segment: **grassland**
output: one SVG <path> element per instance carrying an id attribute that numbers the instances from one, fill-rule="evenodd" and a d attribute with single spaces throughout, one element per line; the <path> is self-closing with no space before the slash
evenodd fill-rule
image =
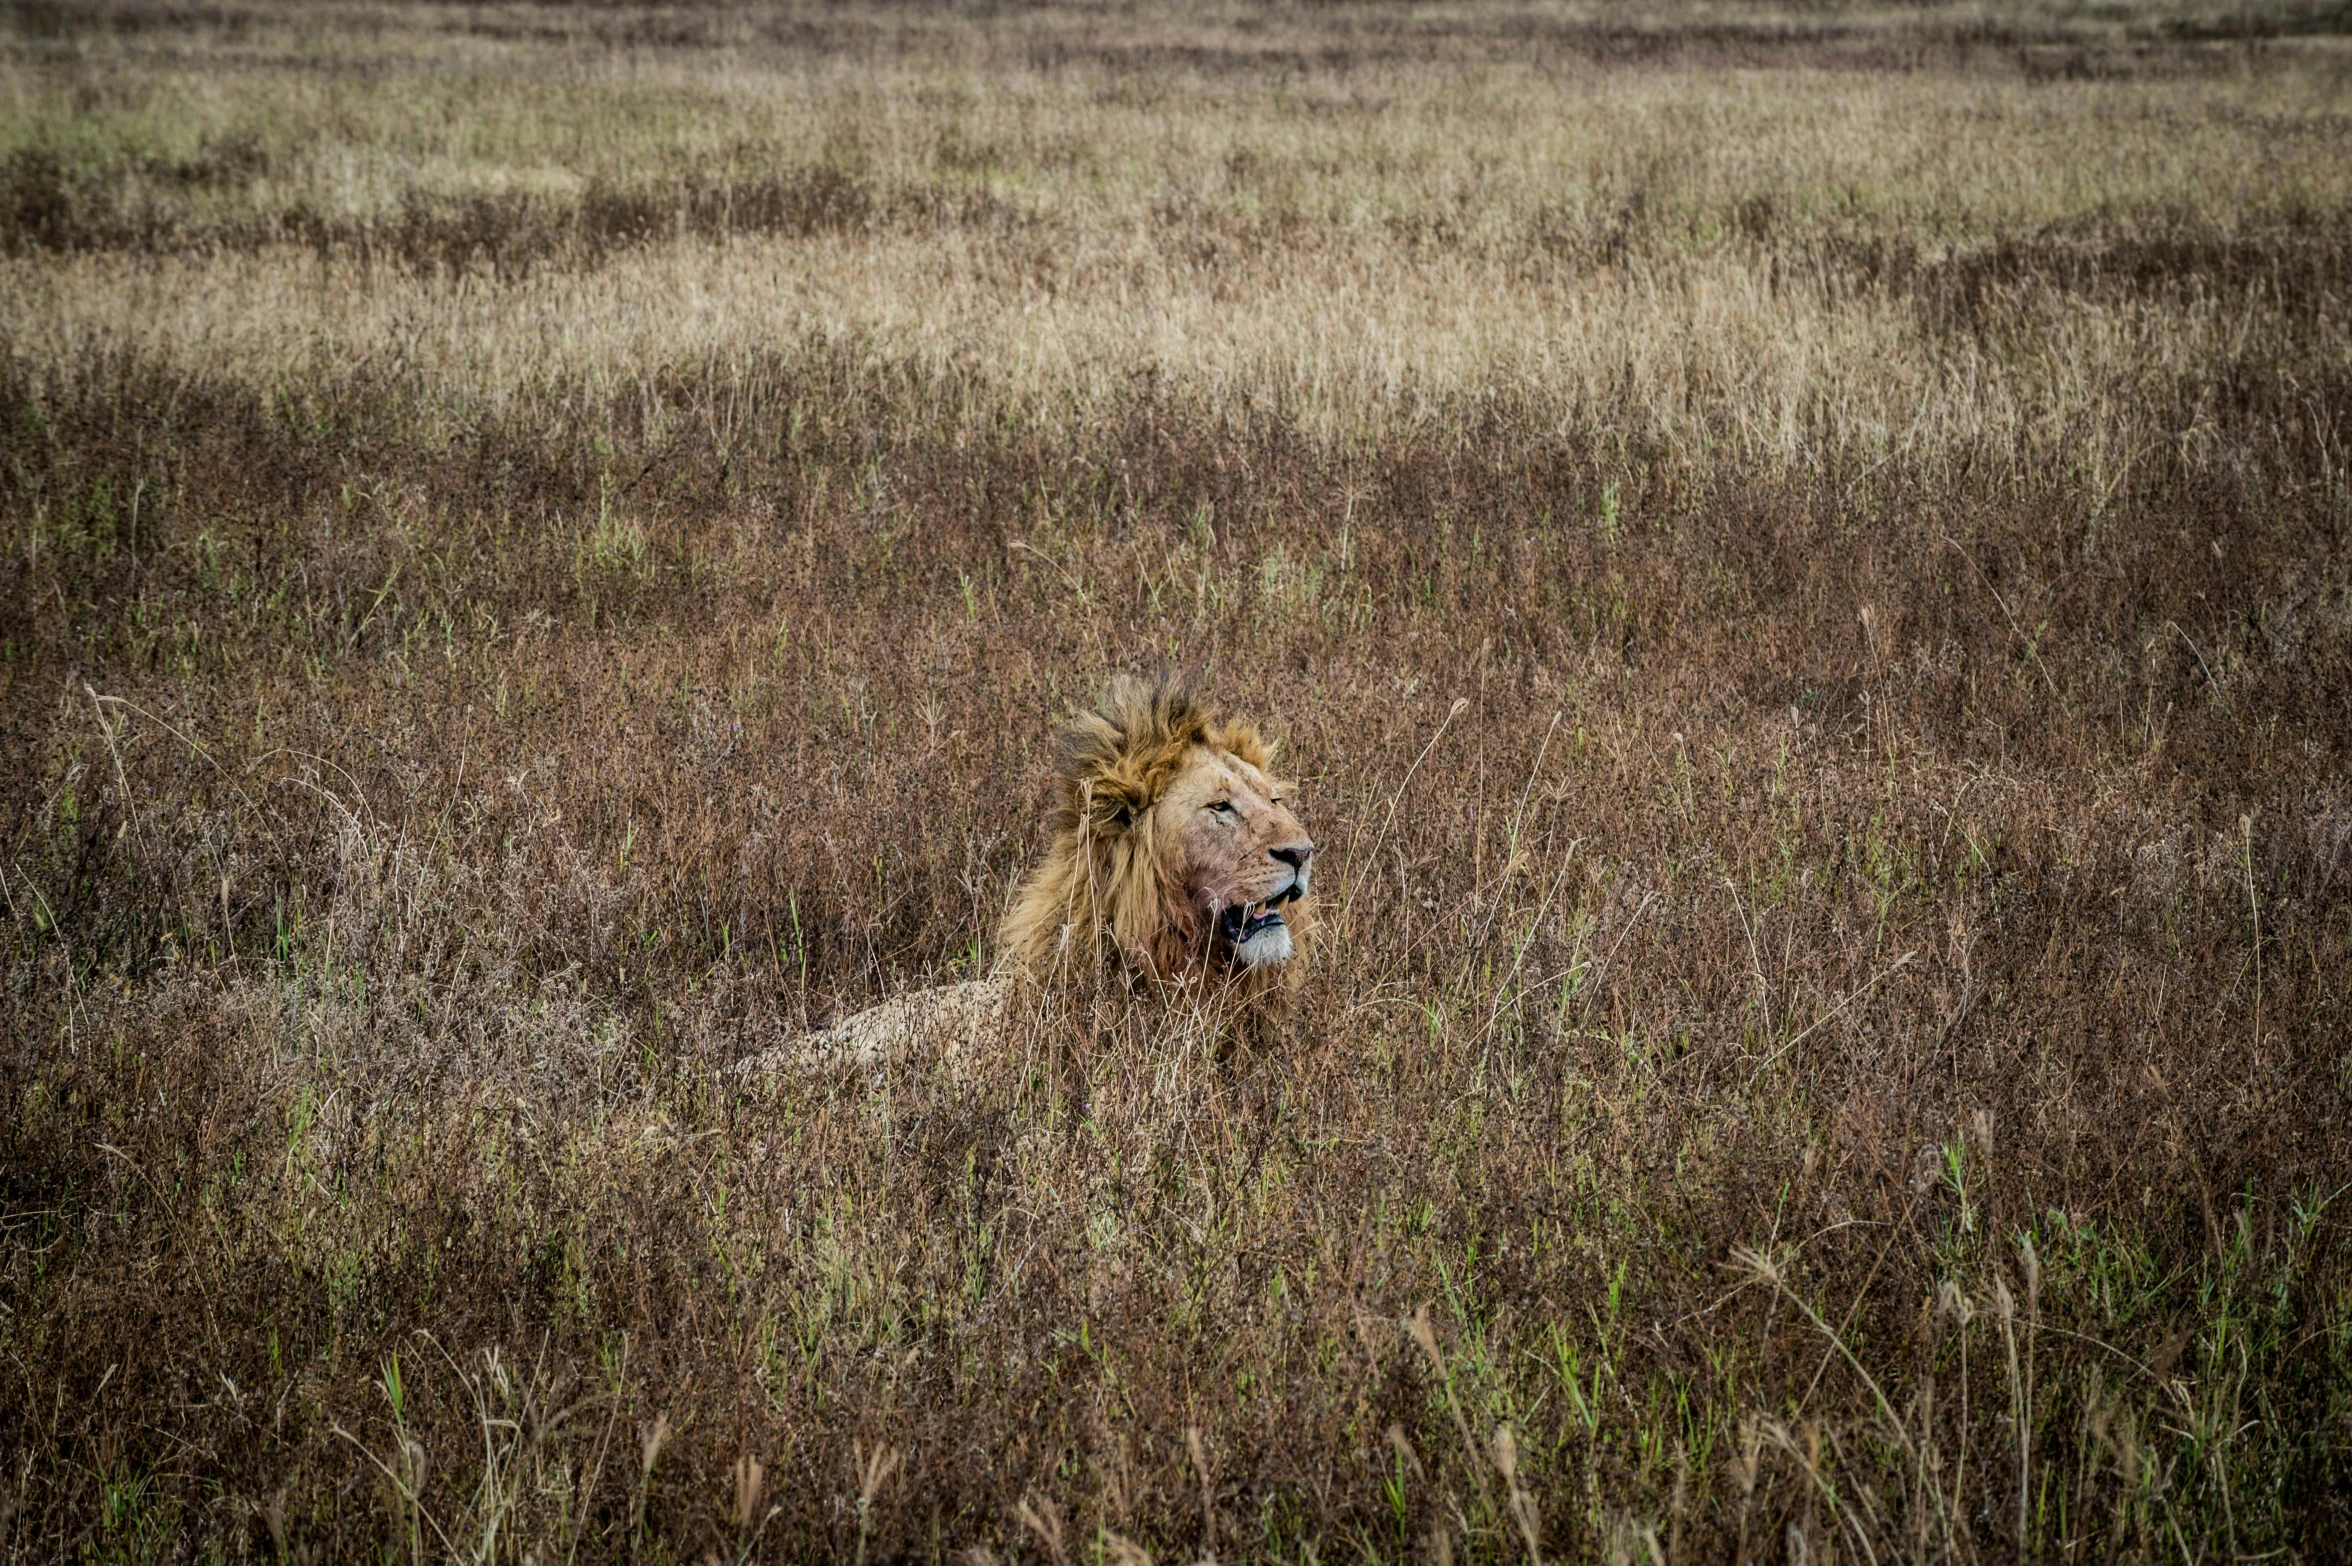
<path id="1" fill-rule="evenodd" d="M 1201 7 L 1193 11 L 226 4 L 15 7 L 0 38 L 0 1030 L 0 1554 L 9 1559 L 1938 1560 L 2329 1559 L 2352 1517 L 2352 479 L 2352 49 L 2341 8 Z M 1284 1037 L 1236 1056 L 1114 993 L 1074 992 L 979 1075 L 735 1077 L 733 1062 L 906 985 L 970 974 L 1035 837 L 1049 727 L 1113 671 L 1172 666 L 1279 733 L 1325 857 L 1329 926 Z"/>

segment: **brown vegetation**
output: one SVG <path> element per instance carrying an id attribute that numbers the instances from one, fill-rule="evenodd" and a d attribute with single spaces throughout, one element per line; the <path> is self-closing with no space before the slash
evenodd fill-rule
<path id="1" fill-rule="evenodd" d="M 0 1551 L 13 1558 L 1277 1558 L 2324 1558 L 2352 1518 L 2352 1264 L 2344 1215 L 2352 986 L 2352 135 L 2340 10 L 1651 12 L 1483 8 L 957 12 L 151 4 L 10 12 L 0 104 L 1 790 Z M 1324 933 L 1283 1036 L 1219 1063 L 1197 1029 L 1079 990 L 974 1081 L 841 1072 L 746 1084 L 729 1065 L 907 985 L 971 976 L 1037 837 L 1049 726 L 1114 672 L 1184 666 L 1279 738 L 1318 844 Z"/>

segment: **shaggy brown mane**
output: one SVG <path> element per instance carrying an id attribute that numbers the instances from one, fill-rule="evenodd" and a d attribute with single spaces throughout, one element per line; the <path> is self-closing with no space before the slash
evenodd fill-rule
<path id="1" fill-rule="evenodd" d="M 1048 824 L 1053 838 L 1042 860 L 1025 881 L 999 931 L 1000 949 L 1011 962 L 1037 973 L 1071 959 L 1092 966 L 1114 957 L 1161 978 L 1181 975 L 1201 942 L 1200 917 L 1175 885 L 1158 836 L 1147 828 L 1151 812 L 1185 769 L 1196 747 L 1225 752 L 1263 771 L 1272 750 L 1253 726 L 1216 720 L 1204 710 L 1190 681 L 1170 675 L 1150 683 L 1127 676 L 1113 681 L 1093 711 L 1076 714 L 1060 738 Z M 1263 987 L 1274 974 L 1251 975 L 1252 987 Z"/>

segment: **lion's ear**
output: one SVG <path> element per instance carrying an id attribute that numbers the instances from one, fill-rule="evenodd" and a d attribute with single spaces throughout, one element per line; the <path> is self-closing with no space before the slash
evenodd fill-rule
<path id="1" fill-rule="evenodd" d="M 1253 725 L 1235 722 L 1219 725 L 1211 731 L 1211 744 L 1260 771 L 1268 771 L 1277 747 L 1262 736 Z"/>
<path id="2" fill-rule="evenodd" d="M 1125 832 L 1154 803 L 1149 779 L 1122 769 L 1113 769 L 1085 781 L 1081 786 L 1084 813 L 1093 834 L 1099 838 L 1109 838 Z"/>
<path id="3" fill-rule="evenodd" d="M 1067 823 L 1073 828 L 1082 824 L 1099 840 L 1115 837 L 1130 828 L 1155 805 L 1184 766 L 1193 746 L 1206 739 L 1207 724 L 1183 682 L 1164 680 L 1155 686 L 1123 677 L 1110 683 L 1094 712 L 1076 714 L 1062 736 L 1060 763 Z"/>

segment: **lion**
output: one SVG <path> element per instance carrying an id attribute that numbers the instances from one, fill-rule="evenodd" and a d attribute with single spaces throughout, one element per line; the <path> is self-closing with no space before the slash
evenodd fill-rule
<path id="1" fill-rule="evenodd" d="M 1092 710 L 1074 715 L 1060 737 L 1048 823 L 1050 846 L 1020 884 L 997 933 L 998 957 L 989 977 L 904 994 L 746 1063 L 753 1068 L 826 1061 L 870 1066 L 925 1053 L 975 1060 L 1001 1031 L 1021 990 L 1061 976 L 1122 974 L 1165 1004 L 1181 998 L 1232 1000 L 1247 1012 L 1262 1012 L 1294 977 L 1315 928 L 1310 875 L 1315 846 L 1292 810 L 1293 785 L 1271 773 L 1272 749 L 1253 725 L 1211 716 L 1188 681 L 1166 676 L 1152 682 L 1124 676 L 1112 681 Z"/>

